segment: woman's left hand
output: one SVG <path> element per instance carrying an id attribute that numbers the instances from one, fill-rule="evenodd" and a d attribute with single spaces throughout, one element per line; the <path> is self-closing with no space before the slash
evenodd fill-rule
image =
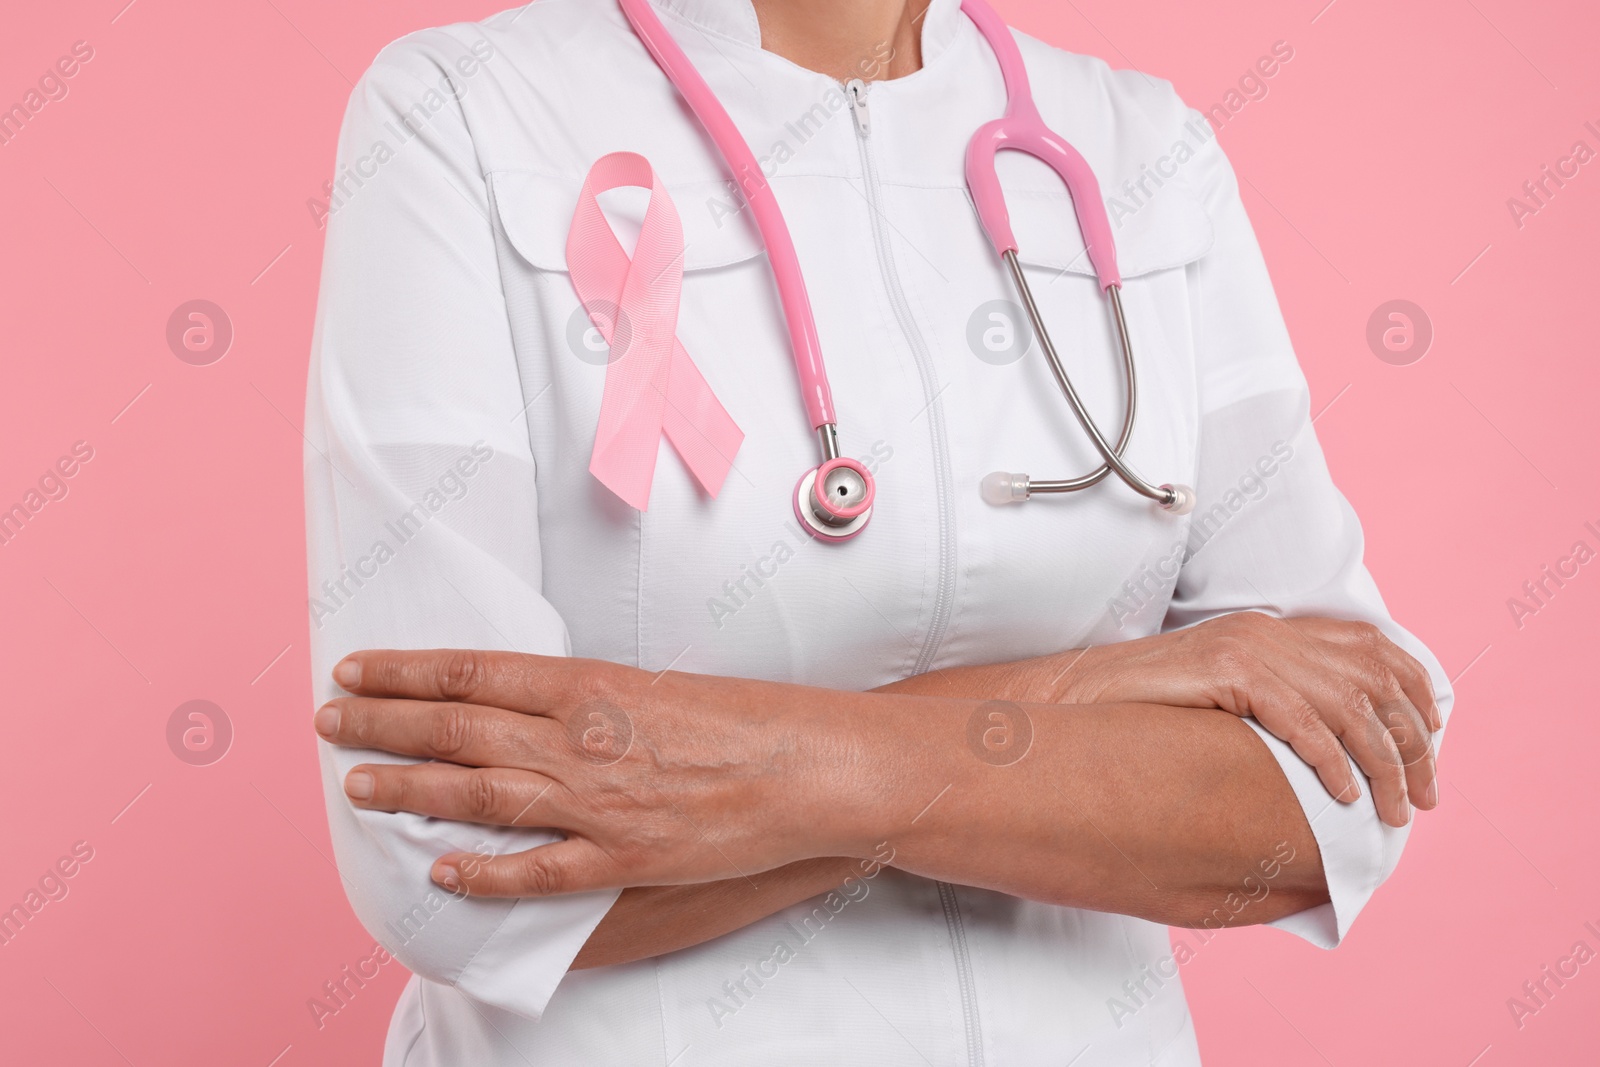
<path id="1" fill-rule="evenodd" d="M 852 841 L 817 813 L 830 811 L 828 783 L 814 781 L 816 767 L 832 764 L 815 750 L 825 701 L 797 701 L 778 708 L 751 698 L 741 680 L 642 671 L 602 661 L 465 650 L 358 652 L 340 662 L 334 677 L 352 696 L 334 699 L 317 711 L 314 727 L 329 742 L 443 762 L 361 764 L 346 776 L 345 790 L 356 807 L 388 812 L 405 811 L 463 822 L 558 829 L 567 840 L 489 859 L 464 853 L 443 856 L 433 865 L 432 878 L 447 889 L 485 896 L 542 896 L 601 888 L 698 883 L 751 874 L 817 856 L 870 855 L 872 844 Z"/>

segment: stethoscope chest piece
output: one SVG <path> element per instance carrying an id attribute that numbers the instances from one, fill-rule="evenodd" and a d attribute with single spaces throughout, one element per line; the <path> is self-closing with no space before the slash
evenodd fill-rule
<path id="1" fill-rule="evenodd" d="M 873 478 L 863 465 L 853 459 L 833 458 L 808 471 L 797 484 L 794 495 L 794 511 L 804 529 L 812 536 L 825 541 L 843 541 L 858 535 L 870 520 L 875 494 Z"/>

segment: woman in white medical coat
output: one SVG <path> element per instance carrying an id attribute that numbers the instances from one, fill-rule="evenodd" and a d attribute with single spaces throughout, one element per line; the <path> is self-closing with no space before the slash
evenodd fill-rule
<path id="1" fill-rule="evenodd" d="M 1433 746 L 1451 697 L 1435 658 L 1391 620 L 1363 564 L 1358 520 L 1331 482 L 1308 417 L 1308 396 L 1227 159 L 1167 83 L 1017 36 L 1044 120 L 1082 151 L 1108 192 L 1161 166 L 1115 232 L 1140 375 L 1140 414 L 1127 456 L 1138 471 L 1197 488 L 1193 515 L 1169 515 L 1110 478 L 1089 491 L 1000 509 L 982 500 L 979 480 L 997 467 L 1070 477 L 1100 462 L 1063 403 L 966 196 L 961 160 L 968 136 L 1006 102 L 995 58 L 953 0 L 656 0 L 656 10 L 761 158 L 794 236 L 828 363 L 846 454 L 871 468 L 879 490 L 872 524 L 852 542 L 824 544 L 800 532 L 790 496 L 814 449 L 763 244 L 713 148 L 610 0 L 544 0 L 481 22 L 415 33 L 384 49 L 351 96 L 334 179 L 306 420 L 310 598 L 322 760 L 336 857 L 357 916 L 414 973 L 390 1028 L 385 1064 L 1195 1064 L 1199 1058 L 1167 927 L 1270 923 L 1332 948 L 1397 861 L 1415 808 L 1434 805 Z M 677 335 L 745 437 L 719 495 L 709 497 L 663 444 L 647 511 L 631 509 L 588 472 L 608 362 L 567 275 L 566 238 L 586 172 L 613 150 L 644 154 L 676 206 L 686 239 Z M 1025 270 L 1056 343 L 1100 424 L 1119 426 L 1123 387 L 1111 326 L 1060 180 L 1030 159 L 1003 152 L 999 163 Z M 601 200 L 627 247 L 646 193 L 627 189 Z"/>

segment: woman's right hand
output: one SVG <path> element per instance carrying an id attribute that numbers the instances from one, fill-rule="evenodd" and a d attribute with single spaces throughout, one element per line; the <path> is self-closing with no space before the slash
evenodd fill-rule
<path id="1" fill-rule="evenodd" d="M 1431 810 L 1438 801 L 1432 734 L 1443 726 L 1427 670 L 1370 624 L 1314 617 L 1284 619 L 1247 611 L 1228 614 L 1179 631 L 1010 663 L 936 671 L 880 687 L 885 691 L 924 695 L 1000 699 L 1021 703 L 1075 703 L 1139 702 L 1222 710 L 1258 721 L 1311 765 L 1330 794 L 1346 803 L 1358 799 L 1362 791 L 1346 757 L 1347 752 L 1373 784 L 1377 812 L 1385 822 L 1398 827 L 1408 823 L 1412 807 Z"/>
<path id="2" fill-rule="evenodd" d="M 1348 803 L 1360 797 L 1360 787 L 1345 757 L 1347 751 L 1372 783 L 1379 817 L 1397 828 L 1409 822 L 1412 807 L 1432 809 L 1438 798 L 1432 734 L 1444 725 L 1427 671 L 1371 624 L 1312 617 L 1281 619 L 1258 612 L 1236 612 L 1178 631 L 1051 657 L 1066 667 L 1037 698 L 1064 703 L 1146 702 L 1221 710 L 1254 718 L 1309 763 L 1332 795 Z"/>

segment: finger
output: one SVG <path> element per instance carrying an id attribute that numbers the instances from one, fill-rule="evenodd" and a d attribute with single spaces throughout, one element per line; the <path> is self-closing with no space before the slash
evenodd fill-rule
<path id="1" fill-rule="evenodd" d="M 1411 813 L 1405 769 L 1397 744 L 1371 698 L 1359 685 L 1324 659 L 1311 660 L 1290 650 L 1274 659 L 1273 669 L 1309 701 L 1370 781 L 1378 814 L 1386 823 L 1398 827 L 1408 824 Z"/>
<path id="2" fill-rule="evenodd" d="M 1443 718 L 1434 689 L 1431 675 L 1421 663 L 1399 646 L 1379 633 L 1376 641 L 1369 641 L 1369 650 L 1398 681 L 1408 701 L 1419 713 L 1429 733 L 1443 729 Z"/>
<path id="3" fill-rule="evenodd" d="M 313 725 L 322 738 L 345 747 L 367 748 L 479 767 L 498 766 L 548 770 L 554 755 L 566 743 L 562 727 L 551 719 L 466 703 L 354 697 L 341 697 L 327 703 L 315 715 Z"/>
<path id="4" fill-rule="evenodd" d="M 598 669 L 599 661 L 469 649 L 435 650 L 362 650 L 345 657 L 334 669 L 334 679 L 348 691 L 362 695 L 462 702 L 494 706 L 530 714 L 548 714 L 567 702 L 584 675 Z"/>
<path id="5" fill-rule="evenodd" d="M 368 810 L 411 813 L 469 823 L 498 826 L 549 827 L 564 830 L 584 829 L 576 825 L 569 793 L 552 779 L 533 772 L 495 768 L 465 768 L 448 764 L 428 763 L 420 764 L 363 764 L 352 769 L 345 779 L 345 793 L 354 806 Z"/>
<path id="6" fill-rule="evenodd" d="M 1402 684 L 1385 663 L 1369 659 L 1356 659 L 1350 668 L 1361 687 L 1373 702 L 1379 718 L 1387 727 L 1395 743 L 1405 769 L 1408 799 L 1417 807 L 1426 810 L 1437 806 L 1438 798 L 1435 755 L 1432 737 L 1422 714 L 1413 702 Z"/>
<path id="7" fill-rule="evenodd" d="M 1232 643 L 1221 645 L 1213 662 L 1223 676 L 1217 688 L 1218 705 L 1233 714 L 1253 717 L 1272 734 L 1287 743 L 1315 771 L 1328 793 L 1343 802 L 1352 802 L 1361 796 L 1361 789 L 1343 747 L 1315 708 L 1297 691 L 1254 656 Z"/>
<path id="8" fill-rule="evenodd" d="M 1403 767 L 1406 803 L 1427 810 L 1436 806 L 1438 798 L 1432 738 L 1424 717 L 1388 663 L 1399 661 L 1390 655 L 1390 651 L 1406 656 L 1375 627 L 1364 623 L 1339 623 L 1323 620 L 1332 626 L 1333 641 L 1313 638 L 1297 627 L 1284 629 L 1301 650 L 1326 670 L 1357 685 L 1370 703 L 1377 721 L 1388 731 Z"/>
<path id="9" fill-rule="evenodd" d="M 1369 656 L 1378 660 L 1399 679 L 1408 699 L 1421 713 L 1430 733 L 1443 729 L 1443 717 L 1429 672 L 1419 661 L 1390 639 L 1376 625 L 1323 618 L 1295 618 L 1287 621 L 1300 632 L 1341 647 L 1361 649 Z"/>
<path id="10" fill-rule="evenodd" d="M 525 851 L 486 858 L 472 853 L 455 853 L 440 858 L 433 866 L 430 877 L 449 892 L 486 897 L 543 897 L 618 886 L 618 872 L 602 850 L 584 837 L 570 837 L 565 840 Z"/>

